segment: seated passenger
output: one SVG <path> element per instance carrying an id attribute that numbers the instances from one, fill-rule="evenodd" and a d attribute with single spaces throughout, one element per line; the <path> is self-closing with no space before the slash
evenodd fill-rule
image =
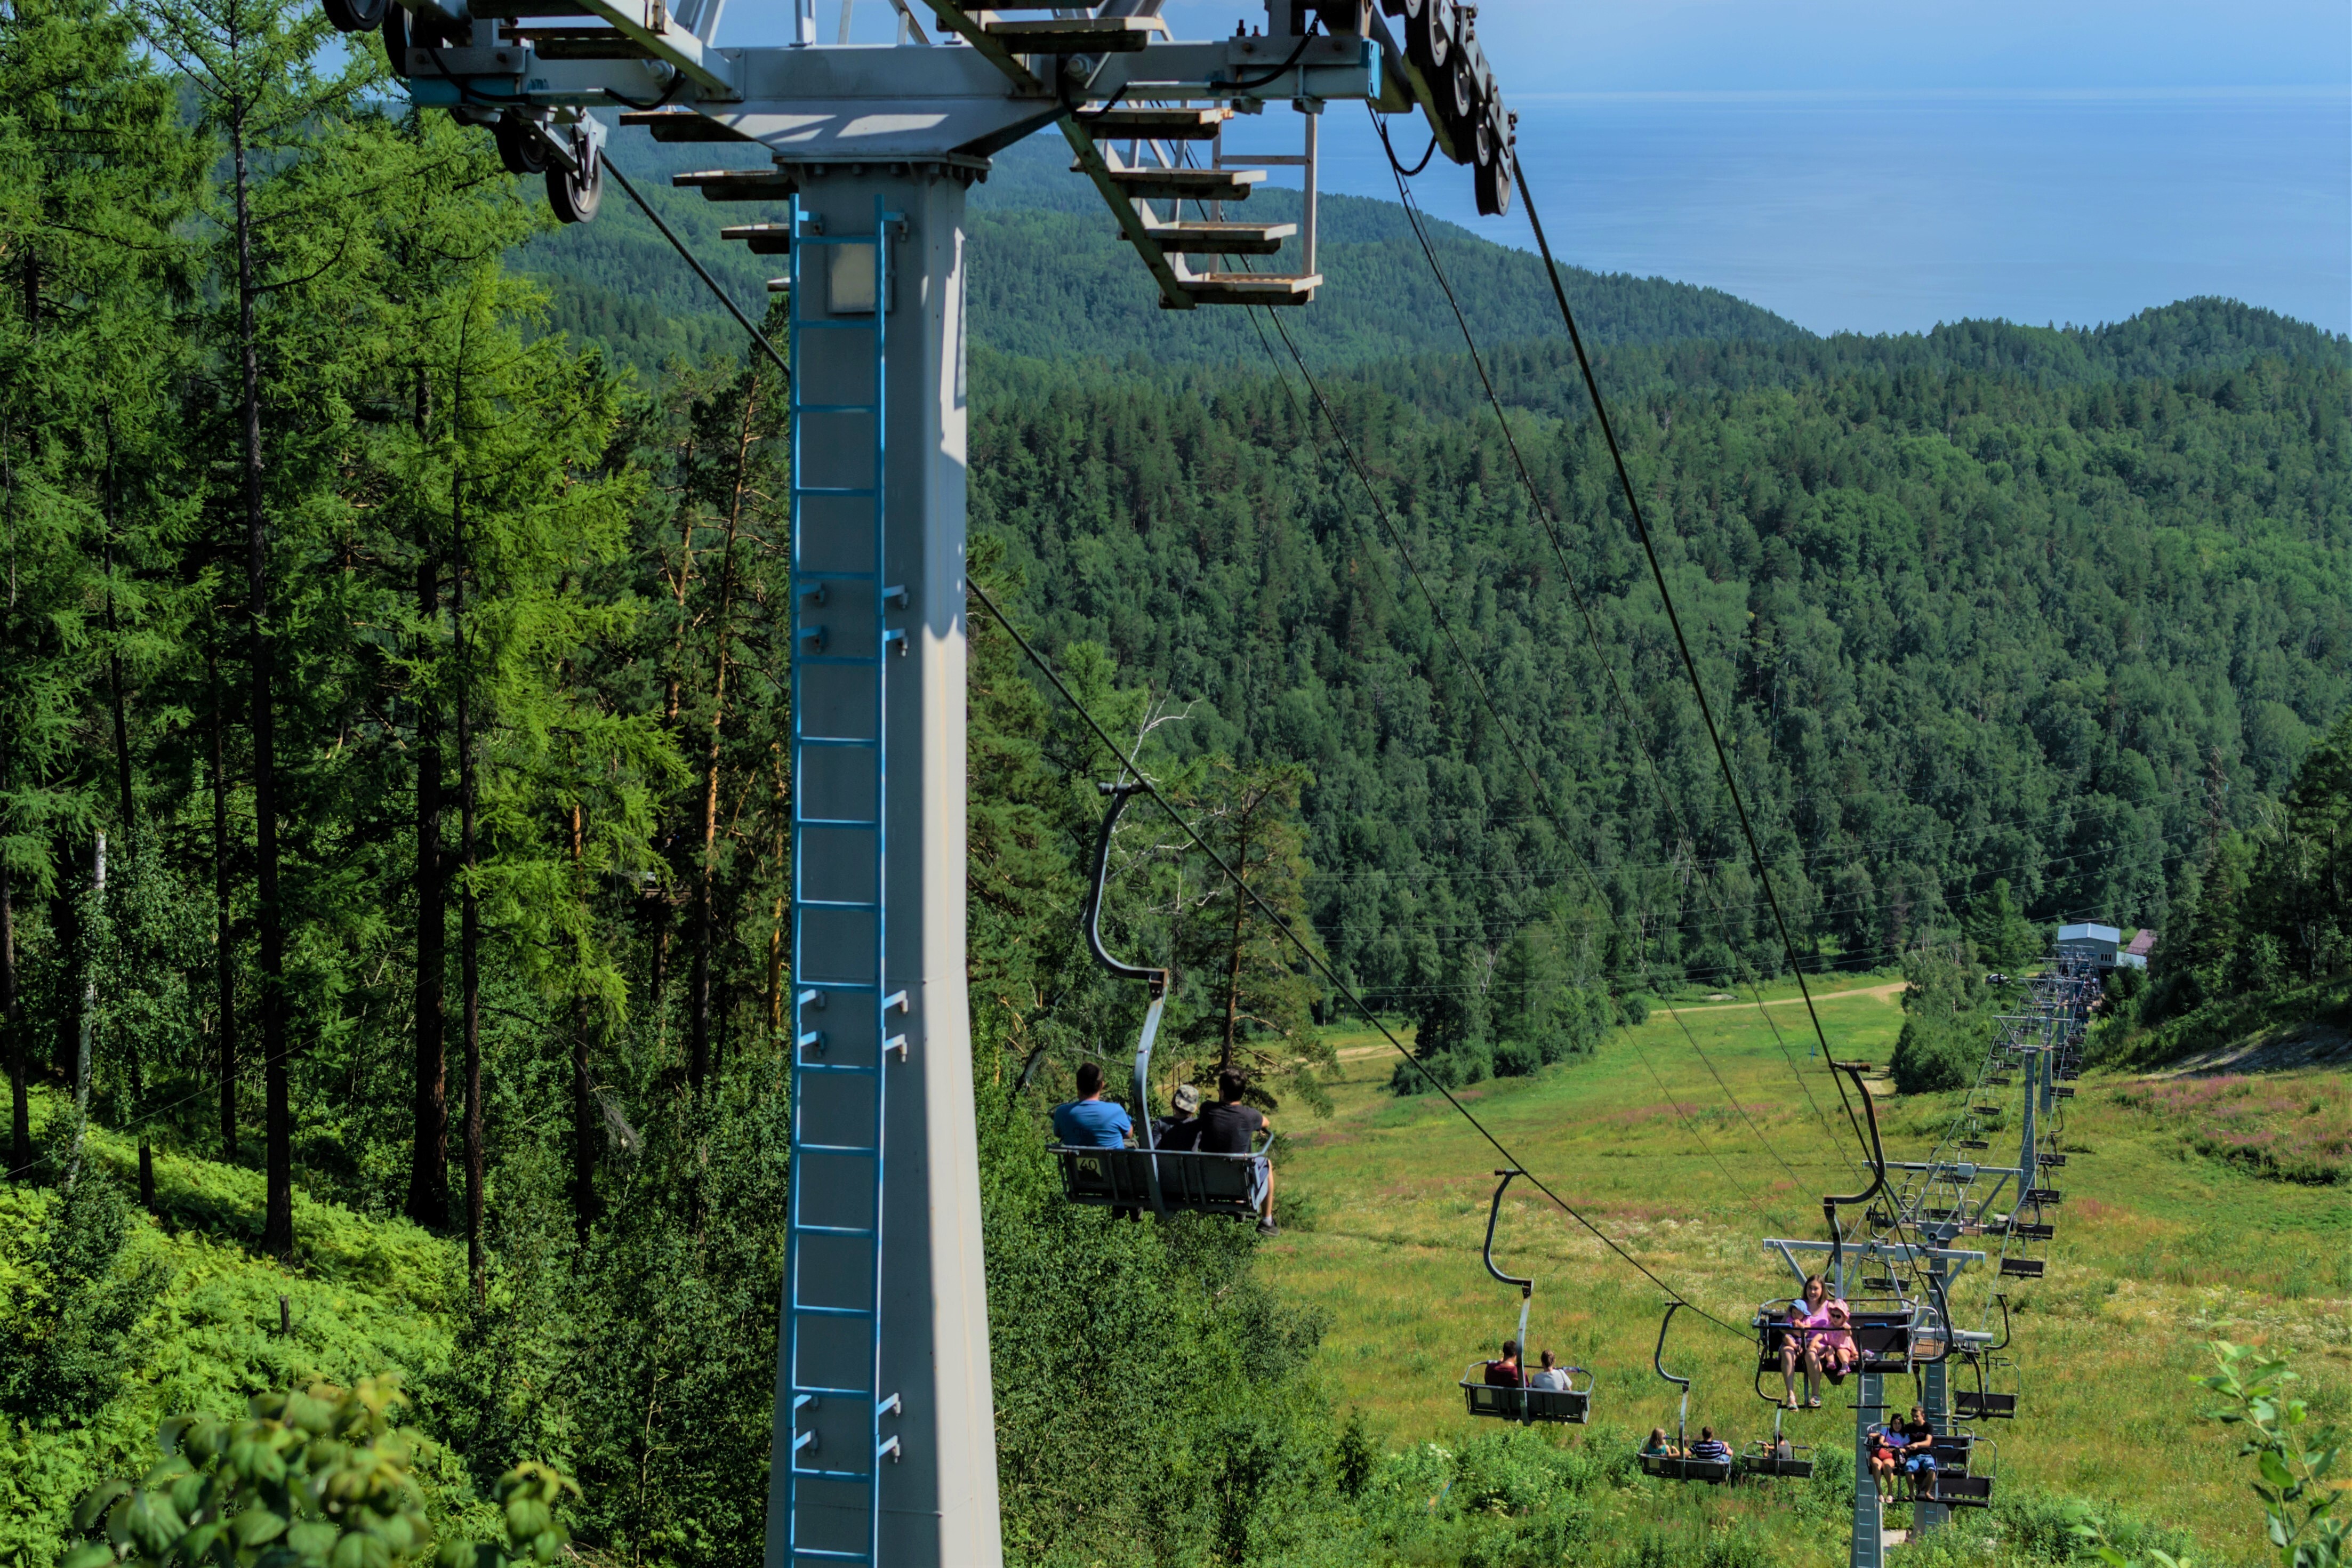
<path id="1" fill-rule="evenodd" d="M 1132 1131 L 1132 1123 L 1125 1108 L 1102 1099 L 1103 1073 L 1098 1064 L 1090 1061 L 1080 1064 L 1076 1076 L 1079 1099 L 1055 1106 L 1050 1113 L 1055 1135 L 1063 1145 L 1082 1148 L 1122 1148 Z"/>
<path id="2" fill-rule="evenodd" d="M 1486 1363 L 1484 1382 L 1488 1385 L 1514 1387 L 1521 1387 L 1524 1381 L 1519 1359 L 1520 1348 L 1517 1341 L 1506 1340 L 1501 1346 L 1501 1359 Z"/>
<path id="3" fill-rule="evenodd" d="M 1153 1141 L 1155 1148 L 1165 1150 L 1190 1150 L 1195 1146 L 1199 1134 L 1200 1091 L 1190 1083 L 1180 1083 L 1171 1093 L 1172 1114 L 1155 1120 L 1153 1126 Z"/>
<path id="4" fill-rule="evenodd" d="M 1874 1425 L 1869 1430 L 1869 1465 L 1874 1482 L 1884 1486 L 1900 1474 L 1898 1456 L 1905 1445 L 1901 1435 L 1883 1425 Z"/>
<path id="5" fill-rule="evenodd" d="M 1662 1427 L 1654 1427 L 1647 1441 L 1639 1452 L 1646 1457 L 1676 1457 L 1676 1449 L 1667 1440 Z"/>
<path id="6" fill-rule="evenodd" d="M 1241 1072 L 1228 1069 L 1219 1074 L 1217 1103 L 1203 1107 L 1197 1120 L 1197 1140 L 1190 1145 L 1203 1154 L 1253 1155 L 1253 1135 L 1267 1127 L 1269 1120 L 1262 1112 L 1243 1103 L 1248 1082 Z M 1253 1169 L 1253 1206 L 1260 1216 L 1257 1228 L 1262 1235 L 1276 1234 L 1273 1210 L 1273 1175 L 1269 1160 L 1260 1154 Z"/>
<path id="7" fill-rule="evenodd" d="M 1925 1477 L 1925 1495 L 1931 1499 L 1936 1495 L 1937 1464 L 1933 1450 L 1936 1433 L 1922 1406 L 1914 1406 L 1908 1420 L 1898 1429 L 1904 1445 L 1898 1455 L 1903 1472 L 1911 1479 L 1916 1496 L 1922 1485 L 1919 1478 Z"/>
<path id="8" fill-rule="evenodd" d="M 1570 1383 L 1567 1374 L 1557 1366 L 1554 1353 L 1547 1350 L 1540 1353 L 1540 1367 L 1528 1375 L 1528 1385 L 1533 1389 L 1556 1392 L 1569 1392 Z"/>
<path id="9" fill-rule="evenodd" d="M 1859 1366 L 1860 1353 L 1852 1333 L 1849 1309 L 1843 1301 L 1832 1301 L 1827 1307 L 1828 1326 L 1815 1334 L 1815 1355 L 1822 1373 L 1833 1383 L 1840 1383 Z"/>
<path id="10" fill-rule="evenodd" d="M 1691 1446 L 1689 1457 L 1694 1459 L 1712 1461 L 1727 1461 L 1731 1457 L 1731 1448 L 1726 1442 L 1716 1437 L 1711 1427 L 1703 1426 L 1700 1439 Z"/>
<path id="11" fill-rule="evenodd" d="M 1820 1369 L 1811 1333 L 1807 1330 L 1809 1312 L 1801 1300 L 1790 1301 L 1784 1316 L 1771 1333 L 1784 1378 L 1784 1409 L 1794 1410 L 1801 1406 L 1794 1382 L 1799 1369 L 1803 1369 L 1809 1396 L 1816 1386 Z M 1819 1400 L 1811 1401 L 1817 1408 Z"/>

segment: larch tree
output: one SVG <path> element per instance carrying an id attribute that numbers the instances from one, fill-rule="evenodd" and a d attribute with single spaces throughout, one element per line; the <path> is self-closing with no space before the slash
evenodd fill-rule
<path id="1" fill-rule="evenodd" d="M 1284 928 L 1319 946 L 1306 916 L 1305 880 L 1310 872 L 1297 814 L 1307 773 L 1295 764 L 1244 766 L 1216 756 L 1185 790 L 1198 833 L 1234 875 L 1230 878 L 1204 857 L 1192 856 L 1176 917 L 1173 946 L 1178 974 L 1194 999 L 1191 1016 L 1177 1035 L 1191 1061 L 1204 1071 L 1239 1070 L 1252 1081 L 1252 1099 L 1271 1107 L 1277 1083 L 1319 1110 L 1328 1103 L 1318 1075 L 1337 1061 L 1312 1016 L 1321 982 Z"/>
<path id="2" fill-rule="evenodd" d="M 170 81 L 140 52 L 131 18 L 98 0 L 28 0 L 0 20 L 0 260 L 11 275 L 10 309 L 0 312 L 0 541 L 6 578 L 0 614 L 0 1030 L 11 1067 L 11 1167 L 30 1163 L 17 888 L 48 895 L 55 913 L 71 910 L 57 852 L 86 864 L 89 834 L 110 824 L 117 868 L 129 873 L 137 816 L 131 683 L 170 656 L 173 597 L 150 586 L 180 515 L 156 475 L 169 469 L 166 393 L 178 352 L 168 308 L 181 248 L 173 231 L 192 199 L 199 168 L 194 140 L 181 124 Z M 60 1040 L 79 1034 L 78 979 L 90 960 L 74 943 L 79 918 L 49 922 L 51 991 Z"/>
<path id="3" fill-rule="evenodd" d="M 337 510 L 331 500 L 349 439 L 351 379 L 368 359 L 375 301 L 373 216 L 403 195 L 404 174 L 379 127 L 365 122 L 359 100 L 380 75 L 377 56 L 337 49 L 331 26 L 309 0 L 151 0 L 142 12 L 147 41 L 184 83 L 199 130 L 219 156 L 208 173 L 196 340 L 210 352 L 198 422 L 223 437 L 234 458 L 205 476 L 228 588 L 236 585 L 250 751 L 259 1029 L 264 1088 L 267 1190 L 262 1247 L 283 1257 L 293 1250 L 290 1061 L 296 1000 L 288 958 L 297 912 L 289 898 L 283 845 L 292 768 L 304 759 L 303 736 L 280 733 L 283 677 L 307 663 L 293 638 L 325 624 L 303 612 L 334 585 L 306 573 Z M 298 697 L 316 706 L 308 682 Z"/>

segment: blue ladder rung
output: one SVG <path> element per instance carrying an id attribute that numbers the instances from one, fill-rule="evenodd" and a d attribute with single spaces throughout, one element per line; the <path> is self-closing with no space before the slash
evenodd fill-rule
<path id="1" fill-rule="evenodd" d="M 797 788 L 789 820 L 797 832 L 788 882 L 793 894 L 792 964 L 795 972 L 803 968 L 804 941 L 823 925 L 805 922 L 803 916 L 821 913 L 875 914 L 877 923 L 872 979 L 824 980 L 794 973 L 793 1071 L 811 1073 L 864 1073 L 875 1079 L 871 1103 L 863 1103 L 856 1085 L 840 1087 L 875 1118 L 866 1124 L 855 1105 L 838 1108 L 851 1113 L 850 1121 L 822 1120 L 796 1106 L 791 1123 L 792 1155 L 813 1158 L 806 1179 L 821 1184 L 831 1178 L 842 1191 L 854 1192 L 872 1182 L 871 1224 L 803 1222 L 798 1190 L 787 1216 L 787 1287 L 784 1292 L 783 1373 L 795 1417 L 783 1435 L 790 1448 L 783 1456 L 786 1568 L 876 1568 L 882 1556 L 877 1518 L 882 1465 L 900 1454 L 899 1439 L 879 1430 L 884 1416 L 904 1409 L 898 1395 L 881 1396 L 878 1376 L 874 1386 L 855 1388 L 799 1385 L 795 1379 L 799 1355 L 808 1353 L 812 1335 L 842 1341 L 845 1364 L 833 1367 L 835 1373 L 877 1370 L 881 1353 L 880 1273 L 883 1265 L 886 1156 L 882 1134 L 887 1088 L 886 1069 L 890 1006 L 908 1007 L 878 942 L 887 920 L 887 871 L 885 853 L 887 828 L 883 768 L 887 754 L 885 702 L 888 679 L 885 660 L 906 652 L 910 636 L 883 624 L 883 612 L 908 606 L 909 596 L 905 589 L 885 586 L 903 580 L 884 573 L 880 534 L 860 535 L 850 554 L 835 554 L 835 561 L 870 559 L 871 570 L 810 570 L 803 541 L 810 520 L 823 512 L 817 503 L 832 499 L 860 502 L 841 514 L 863 522 L 866 502 L 881 508 L 889 491 L 885 469 L 890 389 L 885 360 L 890 328 L 885 299 L 869 314 L 812 320 L 806 312 L 814 298 L 801 286 L 811 281 L 818 253 L 804 246 L 827 246 L 863 248 L 876 258 L 879 281 L 890 225 L 898 219 L 877 203 L 874 232 L 830 235 L 805 232 L 814 221 L 794 203 L 789 225 L 793 246 L 789 310 L 794 366 L 803 365 L 803 331 L 835 331 L 870 335 L 868 343 L 844 343 L 837 364 L 809 365 L 810 378 L 796 379 L 787 396 L 794 474 L 788 481 L 793 605 L 788 622 L 795 666 L 830 666 L 875 674 L 872 713 L 852 708 L 835 722 L 871 726 L 872 736 L 846 733 L 808 735 L 796 710 L 789 758 Z M 803 814 L 799 802 L 804 774 L 820 770 L 817 754 L 835 750 L 871 751 L 877 769 L 874 777 L 829 803 L 824 813 Z M 830 630 L 840 632 L 845 646 L 825 652 L 824 632 L 812 629 L 825 617 L 803 612 L 802 601 L 825 602 L 824 583 L 870 584 L 876 592 L 873 643 L 864 642 L 865 621 L 856 613 L 836 618 Z M 853 423 L 825 430 L 851 439 L 830 444 L 844 460 L 835 476 L 865 473 L 865 482 L 814 484 L 802 482 L 815 470 L 803 436 L 817 429 L 803 422 L 802 415 L 846 417 Z M 871 839 L 836 841 L 859 869 L 849 875 L 816 874 L 802 857 L 802 847 L 815 840 L 797 835 L 800 828 L 869 833 Z M 855 1518 L 858 1528 L 837 1534 L 803 1528 L 804 1511 L 817 1500 L 798 1487 L 803 1479 L 818 1493 L 828 1484 L 866 1488 L 854 1502 L 842 1496 L 844 1524 Z M 842 1051 L 843 1031 L 822 1029 L 822 1017 L 801 1009 L 824 1006 L 829 992 L 863 993 L 878 999 L 892 995 L 871 1017 L 854 1010 L 844 1022 L 853 1050 Z M 872 886 L 873 899 L 801 897 L 820 883 L 844 895 L 853 887 Z M 834 1056 L 863 1056 L 869 1041 L 881 1045 L 871 1063 L 802 1059 L 821 1054 L 832 1044 Z M 814 1135 L 868 1135 L 877 1138 L 874 1145 L 803 1141 Z M 851 1451 L 860 1443 L 872 1444 L 865 1470 L 828 1468 L 834 1461 L 848 1464 L 860 1457 Z M 817 1420 L 814 1406 L 827 1399 L 840 1401 L 838 1424 Z M 828 1156 L 871 1162 L 870 1170 L 861 1166 L 834 1171 L 821 1163 Z M 825 1239 L 845 1241 L 854 1245 L 832 1257 L 814 1243 Z M 811 1297 L 851 1297 L 856 1305 L 820 1304 L 801 1295 L 804 1284 Z M 829 1332 L 812 1327 L 807 1321 L 842 1319 L 841 1326 Z M 854 1213 L 866 1207 L 863 1198 L 835 1212 Z M 866 879 L 861 857 L 871 856 L 875 875 Z M 801 686 L 798 668 L 793 684 L 797 711 Z M 827 1266 L 835 1262 L 850 1263 L 845 1274 Z M 810 1538 L 833 1542 L 832 1545 L 800 1544 Z M 826 1443 L 820 1445 L 815 1432 L 825 1429 Z M 861 601 L 862 590 L 846 597 Z M 872 1249 L 858 1252 L 857 1242 Z"/>

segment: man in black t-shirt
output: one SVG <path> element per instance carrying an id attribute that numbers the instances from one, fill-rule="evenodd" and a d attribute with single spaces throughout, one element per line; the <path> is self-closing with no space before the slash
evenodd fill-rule
<path id="1" fill-rule="evenodd" d="M 1191 1146 L 1202 1154 L 1252 1155 L 1255 1135 L 1267 1127 L 1267 1119 L 1262 1112 L 1241 1102 L 1247 1083 L 1241 1073 L 1228 1069 L 1219 1075 L 1217 1103 L 1203 1107 L 1195 1122 L 1197 1130 Z M 1260 1233 L 1271 1235 L 1276 1231 L 1273 1215 L 1273 1185 L 1270 1161 L 1259 1164 L 1265 1194 L 1258 1207 Z"/>
<path id="2" fill-rule="evenodd" d="M 1922 1487 L 1926 1497 L 1932 1500 L 1937 1490 L 1937 1462 L 1932 1449 L 1936 1434 L 1922 1406 L 1914 1405 L 1909 1418 L 1897 1428 L 1906 1444 L 1899 1454 L 1904 1472 L 1910 1477 L 1915 1496 L 1920 1495 Z"/>

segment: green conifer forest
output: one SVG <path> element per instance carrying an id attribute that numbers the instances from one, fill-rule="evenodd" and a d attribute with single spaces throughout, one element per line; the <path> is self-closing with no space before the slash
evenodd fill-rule
<path id="1" fill-rule="evenodd" d="M 561 232 L 478 131 L 411 110 L 305 0 L 16 0 L 0 17 L 0 1012 L 10 1103 L 0 1209 L 0 1565 L 52 1568 L 78 1541 L 77 1500 L 149 1464 L 157 1424 L 307 1379 L 397 1378 L 434 1527 L 488 1532 L 520 1461 L 547 1461 L 579 1483 L 564 1518 L 584 1561 L 719 1568 L 761 1552 L 788 1137 L 785 419 L 782 384 L 635 213 Z M 1329 289 L 1292 328 L 1315 386 L 1253 313 L 1167 313 L 1056 158 L 1015 149 L 976 200 L 971 569 L 1216 845 L 1421 1053 L 1401 1095 L 1573 1065 L 1659 996 L 1785 978 L 1789 967 L 1536 260 L 1436 225 L 1506 410 L 1499 423 L 1396 206 L 1331 200 Z M 2348 964 L 2344 782 L 2352 659 L 2352 345 L 2253 308 L 2198 298 L 2079 330 L 1969 321 L 1908 337 L 1823 339 L 1713 289 L 1578 272 L 1568 282 L 1804 969 L 1905 974 L 1948 1012 L 1906 1037 L 1925 1092 L 1993 967 L 2063 918 L 2166 930 L 2152 986 L 2119 998 L 2137 1043 L 2265 987 L 2339 985 Z M 1509 1439 L 1465 1460 L 1463 1496 L 1564 1498 L 1533 1524 L 1420 1548 L 1425 1453 L 1389 1456 L 1317 1364 L 1324 1320 L 1265 1281 L 1242 1228 L 1120 1225 L 1063 1206 L 1044 1132 L 1079 1063 L 1123 1058 L 1141 1008 L 1087 959 L 1076 922 L 1108 758 L 978 606 L 971 618 L 971 973 L 1007 1558 L 1024 1564 L 1562 1560 L 1608 1465 Z M 1162 1054 L 1171 1074 L 1243 1060 L 1291 1124 L 1328 1106 L 1341 1001 L 1179 838 L 1139 809 L 1116 841 L 1108 931 L 1178 976 Z M 717 240 L 722 213 L 664 190 L 663 209 L 740 300 L 761 299 L 761 264 Z M 679 158 L 625 132 L 614 155 L 649 189 Z"/>

